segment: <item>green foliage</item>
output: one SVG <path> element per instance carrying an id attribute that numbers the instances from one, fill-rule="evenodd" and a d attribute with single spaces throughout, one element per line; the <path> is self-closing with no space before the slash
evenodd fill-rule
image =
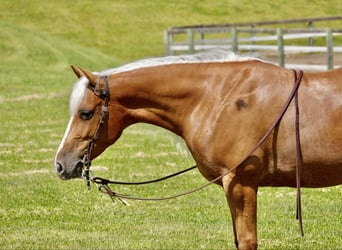
<path id="1" fill-rule="evenodd" d="M 57 178 L 53 170 L 52 161 L 68 120 L 68 97 L 76 78 L 68 67 L 71 63 L 94 71 L 116 66 L 130 60 L 163 54 L 162 33 L 167 27 L 190 24 L 272 20 L 276 19 L 334 15 L 341 14 L 341 4 L 337 1 L 322 2 L 304 1 L 206 1 L 92 1 L 88 0 L 76 1 L 23 1 L 1 0 L 0 5 L 0 113 L 0 191 L 1 195 L 0 214 L 0 249 L 210 249 L 234 248 L 231 220 L 222 190 L 215 185 L 193 195 L 166 202 L 130 202 L 131 206 L 126 207 L 117 202 L 112 204 L 110 199 L 96 190 L 87 191 L 83 181 L 76 180 L 64 182 Z M 295 218 L 295 197 L 293 189 L 281 188 L 261 188 L 259 198 L 259 236 L 261 249 L 315 249 L 319 248 L 336 249 L 341 245 L 342 227 L 341 186 L 315 190 L 303 189 L 303 203 L 305 238 L 300 238 Z M 128 129 L 119 141 L 96 160 L 93 167 L 97 175 L 123 180 L 143 180 L 155 178 L 190 166 L 194 163 L 182 146 L 182 141 L 164 130 L 145 125 L 137 125 Z M 197 171 L 178 178 L 148 187 L 115 187 L 116 191 L 148 197 L 167 196 L 194 188 L 206 182 Z"/>

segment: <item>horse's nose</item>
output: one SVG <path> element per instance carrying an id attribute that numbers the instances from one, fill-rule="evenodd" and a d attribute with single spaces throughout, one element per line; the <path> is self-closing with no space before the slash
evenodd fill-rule
<path id="1" fill-rule="evenodd" d="M 55 170 L 59 177 L 63 178 L 63 174 L 65 173 L 65 170 L 63 166 L 60 162 L 56 162 L 55 165 Z"/>
<path id="2" fill-rule="evenodd" d="M 59 177 L 63 180 L 65 180 L 73 178 L 80 178 L 82 175 L 83 168 L 83 164 L 81 160 L 77 159 L 71 159 L 73 160 L 64 162 L 64 160 L 55 161 L 54 165 L 55 171 Z"/>

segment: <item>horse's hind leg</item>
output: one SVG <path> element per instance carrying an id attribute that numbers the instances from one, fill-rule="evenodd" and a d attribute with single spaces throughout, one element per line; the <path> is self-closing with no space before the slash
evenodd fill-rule
<path id="1" fill-rule="evenodd" d="M 232 176 L 226 176 L 223 180 L 224 189 L 229 206 L 231 212 L 235 239 L 235 243 L 238 249 L 257 249 L 257 228 L 256 224 L 257 214 L 257 187 L 249 177 L 252 176 L 234 176 L 232 179 Z M 253 180 L 255 177 L 252 177 Z"/>

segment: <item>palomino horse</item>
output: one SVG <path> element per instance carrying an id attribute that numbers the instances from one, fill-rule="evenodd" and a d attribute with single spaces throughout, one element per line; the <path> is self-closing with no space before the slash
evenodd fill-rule
<path id="1" fill-rule="evenodd" d="M 156 125 L 171 131 L 184 139 L 202 175 L 209 180 L 218 179 L 214 182 L 223 187 L 231 212 L 236 246 L 240 249 L 257 249 L 257 192 L 259 186 L 296 186 L 296 167 L 298 144 L 295 134 L 300 131 L 301 177 L 300 182 L 303 187 L 323 187 L 342 184 L 342 69 L 319 73 L 304 73 L 297 93 L 299 106 L 292 101 L 277 126 L 272 126 L 294 89 L 295 75 L 293 71 L 257 59 L 240 57 L 228 52 L 220 51 L 194 55 L 169 57 L 143 60 L 99 73 L 91 73 L 80 68 L 72 67 L 79 78 L 72 93 L 70 103 L 71 118 L 55 157 L 55 169 L 61 179 L 67 179 L 81 177 L 84 164 L 82 160 L 91 146 L 90 160 L 96 157 L 117 140 L 125 128 L 135 123 L 142 122 Z M 296 129 L 296 107 L 300 112 L 299 129 Z M 260 140 L 271 127 L 271 132 L 261 144 Z M 108 113 L 106 117 L 101 117 L 101 108 Z M 251 149 L 260 143 L 260 145 L 251 153 Z"/>

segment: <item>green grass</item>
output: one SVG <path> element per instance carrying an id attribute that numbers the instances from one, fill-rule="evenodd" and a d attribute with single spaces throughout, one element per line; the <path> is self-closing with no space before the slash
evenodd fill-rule
<path id="1" fill-rule="evenodd" d="M 316 16 L 339 15 L 342 9 L 339 1 L 320 2 L 306 1 L 278 1 L 271 4 L 265 1 L 186 1 L 47 1 L 23 1 L 1 0 L 0 5 L 0 115 L 0 249 L 211 249 L 234 248 L 231 219 L 222 190 L 216 185 L 190 196 L 163 202 L 131 202 L 127 208 L 118 202 L 112 204 L 109 198 L 93 188 L 89 192 L 82 180 L 63 182 L 53 172 L 52 161 L 68 120 L 68 96 L 76 79 L 69 67 L 70 63 L 79 65 L 91 70 L 99 70 L 115 66 L 135 59 L 163 54 L 162 32 L 168 27 L 188 24 L 254 21 Z M 260 249 L 338 249 L 342 244 L 342 203 L 341 199 L 342 187 L 338 186 L 324 189 L 303 189 L 303 213 L 305 237 L 300 238 L 295 215 L 295 200 L 294 189 L 282 188 L 261 188 L 258 206 L 258 228 Z M 137 125 L 128 129 L 120 140 L 93 162 L 96 175 L 123 180 L 144 180 L 159 177 L 192 165 L 193 161 L 180 146 L 181 140 L 163 130 L 146 125 Z M 167 182 L 146 187 L 114 187 L 117 191 L 146 197 L 167 196 L 194 188 L 207 181 L 196 171 Z"/>

